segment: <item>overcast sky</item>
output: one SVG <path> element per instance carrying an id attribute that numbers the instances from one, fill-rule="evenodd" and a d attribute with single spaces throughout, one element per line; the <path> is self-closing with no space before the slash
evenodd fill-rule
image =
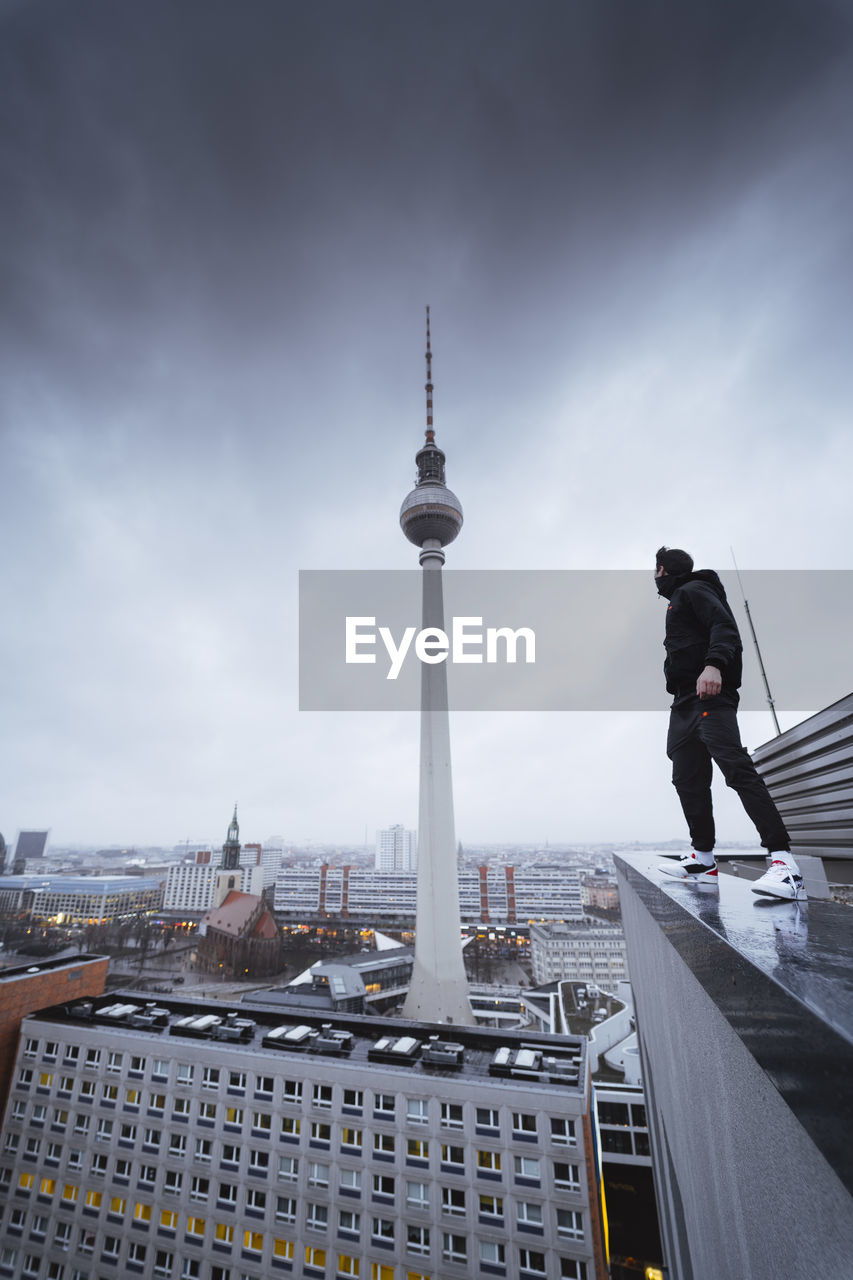
<path id="1" fill-rule="evenodd" d="M 466 522 L 447 559 L 454 568 L 649 569 L 649 609 L 664 617 L 650 577 L 659 544 L 687 546 L 702 566 L 755 568 L 853 568 L 850 530 L 853 66 L 850 6 L 825 0 L 435 0 L 427 6 L 404 0 L 114 0 L 0 0 L 0 544 L 2 548 L 0 831 L 50 826 L 54 843 L 222 841 L 236 799 L 244 838 L 357 842 L 391 822 L 417 825 L 417 715 L 298 712 L 297 575 L 300 569 L 413 568 L 418 559 L 396 523 L 424 429 L 424 304 L 432 306 L 436 430 Z M 464 841 L 664 840 L 685 834 L 664 753 L 667 698 L 658 714 L 459 713 L 452 719 L 457 835 Z M 721 784 L 717 789 L 720 837 L 750 839 L 751 828 Z M 748 746 L 772 736 L 769 714 L 741 717 Z M 760 635 L 770 670 L 785 635 Z"/>

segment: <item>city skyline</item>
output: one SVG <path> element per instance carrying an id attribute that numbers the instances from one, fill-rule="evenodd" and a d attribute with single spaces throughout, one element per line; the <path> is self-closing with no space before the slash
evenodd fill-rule
<path id="1" fill-rule="evenodd" d="M 516 4 L 432 6 L 429 19 L 385 2 L 337 7 L 334 22 L 302 6 L 74 5 L 34 2 L 1 9 L 4 215 L 0 415 L 0 538 L 5 549 L 0 827 L 10 845 L 17 830 L 50 826 L 54 842 L 166 844 L 217 826 L 238 795 L 249 829 L 345 843 L 417 812 L 417 714 L 298 713 L 296 592 L 299 569 L 407 568 L 411 562 L 394 524 L 422 417 L 422 306 L 432 305 L 437 423 L 468 518 L 454 568 L 649 569 L 649 607 L 664 623 L 651 578 L 656 547 L 684 544 L 704 567 L 755 569 L 850 568 L 846 509 L 851 379 L 844 337 L 851 327 L 847 144 L 853 87 L 850 17 L 839 4 L 767 1 L 669 13 L 544 4 L 533 19 Z M 685 836 L 664 753 L 667 700 L 661 681 L 660 713 L 451 713 L 457 837 L 465 842 L 660 842 Z M 751 838 L 736 801 L 721 788 L 715 796 L 721 840 Z M 748 747 L 773 736 L 769 713 L 741 717 Z M 771 682 L 784 635 L 765 633 L 755 617 Z M 785 690 L 773 687 L 783 728 L 803 717 L 785 714 Z"/>

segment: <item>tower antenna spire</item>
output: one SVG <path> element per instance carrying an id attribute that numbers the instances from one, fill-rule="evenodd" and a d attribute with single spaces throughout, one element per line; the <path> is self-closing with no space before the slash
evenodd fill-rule
<path id="1" fill-rule="evenodd" d="M 431 366 L 432 355 L 431 350 L 430 325 L 430 308 L 427 304 L 426 309 L 426 361 L 427 381 L 425 386 L 426 394 L 426 438 L 430 443 L 434 440 L 433 417 L 433 388 Z"/>

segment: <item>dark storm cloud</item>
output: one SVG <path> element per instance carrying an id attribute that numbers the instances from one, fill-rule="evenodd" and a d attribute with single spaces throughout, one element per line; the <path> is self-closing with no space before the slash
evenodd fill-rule
<path id="1" fill-rule="evenodd" d="M 448 5 L 251 3 L 28 4 L 5 16 L 1 84 L 6 127 L 4 345 L 10 360 L 30 360 L 68 382 L 131 380 L 148 362 L 132 346 L 163 325 L 167 342 L 180 319 L 242 345 L 275 322 L 283 345 L 329 303 L 329 277 L 367 285 L 378 246 L 401 264 L 414 247 L 461 246 L 466 284 L 491 276 L 494 301 L 571 265 L 581 291 L 641 238 L 662 249 L 674 229 L 708 217 L 739 185 L 770 169 L 798 142 L 803 107 L 831 74 L 846 32 L 832 7 L 766 1 L 748 4 L 485 4 Z M 284 305 L 294 293 L 307 301 L 301 317 Z"/>

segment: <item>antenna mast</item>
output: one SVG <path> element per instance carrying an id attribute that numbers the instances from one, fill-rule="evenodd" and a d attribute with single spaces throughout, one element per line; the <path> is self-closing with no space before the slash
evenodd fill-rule
<path id="1" fill-rule="evenodd" d="M 781 735 L 781 730 L 775 708 L 775 704 L 770 688 L 749 606 L 745 593 L 733 549 L 730 547 L 731 554 L 743 600 L 744 608 L 749 625 L 769 706 L 775 727 L 777 736 Z"/>
<path id="2" fill-rule="evenodd" d="M 432 441 L 434 437 L 433 426 L 433 387 L 431 369 L 430 317 L 430 308 L 427 304 L 426 309 L 426 361 L 427 381 L 425 386 L 426 394 L 426 436 L 428 441 Z"/>

